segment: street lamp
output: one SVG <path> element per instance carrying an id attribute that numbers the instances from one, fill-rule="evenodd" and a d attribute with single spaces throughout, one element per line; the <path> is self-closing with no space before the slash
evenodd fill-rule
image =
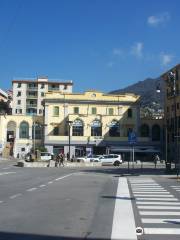
<path id="1" fill-rule="evenodd" d="M 71 148 L 70 147 L 71 144 L 70 139 L 71 141 L 70 136 L 70 131 L 73 121 L 68 120 L 67 122 L 68 126 L 68 131 L 69 141 L 69 145 L 68 143 L 69 147 L 69 152 L 68 159 L 70 162 L 71 155 L 71 151 L 70 153 Z"/>
<path id="2" fill-rule="evenodd" d="M 177 163 L 178 159 L 177 158 L 177 146 L 178 148 L 177 143 L 178 138 L 177 129 L 177 119 L 176 102 L 176 98 L 177 94 L 176 87 L 176 74 L 172 72 L 169 72 L 168 77 L 168 85 L 172 88 L 173 104 L 174 121 L 173 122 L 173 133 L 174 149 L 174 153 L 175 157 L 174 158 L 175 162 L 175 166 L 177 167 Z"/>

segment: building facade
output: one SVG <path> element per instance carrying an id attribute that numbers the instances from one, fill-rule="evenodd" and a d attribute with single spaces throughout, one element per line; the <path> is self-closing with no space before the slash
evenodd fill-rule
<path id="1" fill-rule="evenodd" d="M 51 152 L 57 153 L 63 150 L 66 155 L 70 151 L 71 158 L 73 156 L 79 156 L 91 153 L 106 153 L 110 151 L 112 147 L 127 146 L 128 144 L 128 134 L 132 131 L 138 132 L 140 122 L 139 117 L 139 96 L 133 94 L 115 95 L 94 91 L 88 91 L 82 94 L 62 94 L 58 92 L 47 93 L 44 100 L 45 102 L 45 147 Z"/>
<path id="2" fill-rule="evenodd" d="M 35 115 L 42 116 L 43 114 L 43 103 L 44 97 L 46 92 L 51 91 L 59 91 L 67 93 L 71 93 L 72 91 L 73 81 L 61 82 L 55 81 L 57 82 L 48 81 L 48 77 L 38 77 L 37 80 L 12 80 L 13 90 L 12 115 Z"/>
<path id="3" fill-rule="evenodd" d="M 179 64 L 174 67 L 162 75 L 163 81 L 164 79 L 165 93 L 165 104 L 164 115 L 165 123 L 164 121 L 165 135 L 165 140 L 167 160 L 171 162 L 180 163 L 180 64 Z"/>

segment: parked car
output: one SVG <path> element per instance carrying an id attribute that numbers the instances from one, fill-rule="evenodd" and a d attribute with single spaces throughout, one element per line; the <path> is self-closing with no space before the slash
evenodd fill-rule
<path id="1" fill-rule="evenodd" d="M 118 166 L 123 162 L 122 159 L 121 155 L 115 154 L 110 154 L 108 155 L 103 155 L 103 156 L 99 158 L 99 160 L 102 164 L 103 165 L 111 165 Z"/>
<path id="2" fill-rule="evenodd" d="M 88 156 L 80 157 L 76 158 L 77 162 L 99 162 L 99 160 L 102 155 L 91 155 L 93 156 Z"/>
<path id="3" fill-rule="evenodd" d="M 40 160 L 45 161 L 47 161 L 53 159 L 53 154 L 48 152 L 41 152 L 40 155 Z"/>

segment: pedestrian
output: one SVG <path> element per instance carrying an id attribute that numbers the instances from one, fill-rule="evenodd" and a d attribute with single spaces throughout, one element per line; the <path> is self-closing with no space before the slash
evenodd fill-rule
<path id="1" fill-rule="evenodd" d="M 55 162 L 55 166 L 58 167 L 59 167 L 60 163 L 60 155 L 59 153 L 56 157 Z"/>
<path id="2" fill-rule="evenodd" d="M 154 164 L 156 169 L 157 163 L 160 159 L 158 155 L 155 155 L 154 160 Z"/>
<path id="3" fill-rule="evenodd" d="M 60 161 L 59 166 L 61 166 L 61 164 L 64 168 L 64 154 L 61 152 L 59 156 Z"/>

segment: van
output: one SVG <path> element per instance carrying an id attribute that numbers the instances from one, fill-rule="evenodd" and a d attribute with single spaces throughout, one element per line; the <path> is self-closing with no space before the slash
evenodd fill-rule
<path id="1" fill-rule="evenodd" d="M 53 159 L 53 154 L 48 152 L 41 152 L 40 155 L 40 160 L 45 161 L 47 161 Z"/>

